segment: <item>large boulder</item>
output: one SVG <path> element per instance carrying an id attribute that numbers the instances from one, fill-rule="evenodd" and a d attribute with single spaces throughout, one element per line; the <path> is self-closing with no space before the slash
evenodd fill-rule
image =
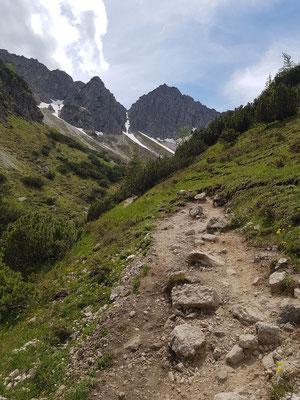
<path id="1" fill-rule="evenodd" d="M 249 306 L 245 306 L 238 304 L 233 307 L 232 312 L 234 317 L 238 319 L 243 325 L 252 325 L 259 321 L 263 319 L 264 317 L 260 310 L 259 310 L 255 307 Z"/>
<path id="2" fill-rule="evenodd" d="M 200 206 L 196 206 L 191 208 L 190 207 L 189 214 L 192 218 L 198 218 L 203 217 L 204 213 L 203 212 L 203 208 Z"/>
<path id="3" fill-rule="evenodd" d="M 222 230 L 227 226 L 228 222 L 225 218 L 221 216 L 216 216 L 218 217 L 212 217 L 209 221 L 206 228 L 208 232 L 212 233 L 213 232 Z"/>
<path id="4" fill-rule="evenodd" d="M 198 309 L 206 311 L 213 311 L 217 309 L 221 302 L 221 301 L 217 293 L 213 288 L 206 286 L 194 284 L 183 284 L 185 285 L 175 287 L 172 289 L 171 296 L 172 304 L 174 308 L 181 309 Z"/>
<path id="5" fill-rule="evenodd" d="M 226 264 L 220 258 L 216 257 L 204 252 L 194 251 L 193 251 L 187 255 L 186 260 L 189 265 L 193 265 L 198 264 L 205 266 L 214 267 L 216 268 L 224 266 Z"/>
<path id="6" fill-rule="evenodd" d="M 258 340 L 260 344 L 269 345 L 274 345 L 279 343 L 280 341 L 280 329 L 278 326 L 267 323 L 261 321 L 256 323 L 256 329 Z"/>
<path id="7" fill-rule="evenodd" d="M 226 356 L 226 362 L 235 365 L 242 361 L 244 359 L 245 355 L 242 348 L 240 346 L 236 345 L 233 346 L 233 347 Z"/>
<path id="8" fill-rule="evenodd" d="M 284 271 L 282 272 L 275 272 L 270 275 L 269 280 L 269 284 L 271 292 L 272 293 L 279 293 L 281 292 L 283 287 L 283 283 L 286 277 L 287 277 L 287 273 Z"/>
<path id="9" fill-rule="evenodd" d="M 291 323 L 300 324 L 300 301 L 296 301 L 292 299 L 287 299 L 289 300 L 285 301 L 278 316 L 278 321 L 281 323 L 286 323 L 290 322 Z"/>
<path id="10" fill-rule="evenodd" d="M 180 358 L 191 358 L 203 351 L 205 343 L 205 337 L 200 327 L 193 326 L 189 324 L 185 324 L 176 326 L 172 332 L 171 337 L 170 345 L 171 349 L 175 352 L 176 356 Z"/>

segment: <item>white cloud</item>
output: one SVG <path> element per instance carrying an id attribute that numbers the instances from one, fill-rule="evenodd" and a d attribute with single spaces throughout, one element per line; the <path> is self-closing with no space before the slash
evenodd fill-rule
<path id="1" fill-rule="evenodd" d="M 99 74 L 103 70 L 107 70 L 109 66 L 104 57 L 103 53 L 102 36 L 106 34 L 107 30 L 107 19 L 103 0 L 59 0 L 55 1 L 43 0 L 37 0 L 40 6 L 39 13 L 35 13 L 31 18 L 31 27 L 35 33 L 41 35 L 43 34 L 51 36 L 55 42 L 56 49 L 53 55 L 53 57 L 61 69 L 71 74 L 76 70 L 91 75 Z"/>
<path id="2" fill-rule="evenodd" d="M 258 59 L 256 63 L 245 68 L 239 69 L 233 73 L 230 80 L 225 85 L 223 89 L 223 93 L 228 100 L 227 103 L 233 107 L 253 101 L 261 92 L 264 88 L 268 77 L 271 73 L 272 77 L 278 72 L 279 68 L 283 65 L 282 52 L 290 54 L 294 60 L 300 60 L 300 40 L 287 40 L 277 41 L 271 44 L 265 54 Z"/>

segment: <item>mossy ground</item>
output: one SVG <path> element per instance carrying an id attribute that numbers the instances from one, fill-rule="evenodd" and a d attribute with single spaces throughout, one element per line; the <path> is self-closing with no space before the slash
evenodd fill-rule
<path id="1" fill-rule="evenodd" d="M 41 396 L 51 399 L 59 386 L 64 383 L 67 388 L 67 399 L 83 399 L 87 397 L 93 376 L 78 380 L 66 376 L 66 366 L 71 358 L 70 349 L 76 343 L 72 338 L 65 348 L 50 343 L 49 334 L 55 325 L 63 326 L 72 332 L 80 330 L 80 340 L 85 340 L 93 331 L 94 325 L 85 326 L 80 323 L 85 308 L 89 306 L 95 312 L 102 304 L 109 304 L 110 289 L 117 285 L 121 272 L 128 263 L 127 257 L 131 254 L 147 252 L 151 244 L 151 231 L 155 226 L 155 222 L 160 215 L 166 215 L 179 207 L 182 200 L 177 194 L 178 190 L 206 191 L 210 194 L 218 193 L 227 203 L 234 214 L 233 225 L 237 227 L 249 226 L 243 231 L 256 244 L 278 244 L 283 253 L 291 256 L 296 266 L 299 255 L 300 217 L 300 153 L 295 151 L 300 140 L 300 122 L 298 117 L 284 122 L 255 127 L 241 136 L 236 144 L 227 148 L 220 144 L 215 145 L 202 154 L 194 164 L 153 188 L 133 203 L 125 207 L 121 204 L 104 215 L 97 221 L 87 224 L 82 236 L 71 252 L 62 260 L 33 278 L 37 287 L 37 294 L 25 311 L 15 321 L 8 321 L 0 327 L 0 375 L 0 393 L 9 399 L 25 400 Z M 33 377 L 9 390 L 4 390 L 2 379 L 15 369 L 29 369 L 35 366 L 37 370 Z M 62 201 L 70 201 L 68 196 L 77 197 L 76 191 L 65 194 L 68 183 L 62 176 L 56 186 L 45 189 L 48 196 L 52 190 L 61 191 Z M 21 352 L 13 352 L 31 339 L 39 339 L 38 345 Z M 32 192 L 26 193 L 30 202 L 39 204 L 41 196 Z M 13 190 L 15 196 L 24 194 L 24 189 L 16 185 Z M 56 296 L 63 289 L 68 295 L 61 301 L 57 301 Z M 31 126 L 32 145 L 37 146 L 34 140 L 34 130 Z M 99 243 L 101 248 L 97 251 L 93 251 L 94 246 Z M 260 230 L 252 229 L 259 224 Z M 80 185 L 80 179 L 73 184 Z M 29 320 L 36 316 L 34 323 Z"/>

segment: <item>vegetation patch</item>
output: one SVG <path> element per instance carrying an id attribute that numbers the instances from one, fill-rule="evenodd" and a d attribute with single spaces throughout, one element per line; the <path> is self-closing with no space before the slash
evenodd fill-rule
<path id="1" fill-rule="evenodd" d="M 108 368 L 112 366 L 114 362 L 114 359 L 115 357 L 113 352 L 109 352 L 107 353 L 106 353 L 98 360 L 97 365 L 97 369 L 99 370 L 103 370 Z"/>
<path id="2" fill-rule="evenodd" d="M 133 291 L 134 294 L 137 294 L 139 290 L 139 288 L 141 284 L 142 278 L 147 276 L 149 271 L 151 268 L 151 266 L 145 265 L 142 267 L 142 271 L 134 278 L 132 291 Z"/>

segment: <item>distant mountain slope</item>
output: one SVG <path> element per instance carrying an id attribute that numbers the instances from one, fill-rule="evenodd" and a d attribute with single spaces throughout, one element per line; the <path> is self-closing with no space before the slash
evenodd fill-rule
<path id="1" fill-rule="evenodd" d="M 85 85 L 81 89 L 76 95 L 70 95 L 66 100 L 63 108 L 61 112 L 60 117 L 75 126 L 81 128 L 106 133 L 114 133 L 121 134 L 126 121 L 126 111 L 125 107 L 118 103 L 112 93 L 107 89 L 102 81 L 99 77 L 94 77 Z"/>
<path id="2" fill-rule="evenodd" d="M 132 131 L 141 131 L 155 138 L 171 138 L 177 135 L 179 127 L 187 126 L 191 128 L 198 128 L 206 125 L 220 114 L 215 109 L 210 109 L 200 103 L 193 100 L 190 96 L 182 95 L 180 91 L 174 87 L 170 87 L 164 84 L 146 95 L 142 96 L 137 102 L 133 104 L 129 111 L 130 122 Z"/>
<path id="3" fill-rule="evenodd" d="M 25 81 L 15 73 L 13 67 L 7 67 L 0 59 L 0 121 L 5 121 L 8 115 L 11 114 L 29 121 L 34 121 L 41 122 L 43 118 L 41 111 L 39 110 Z"/>
<path id="4" fill-rule="evenodd" d="M 37 103 L 43 102 L 50 103 L 52 98 L 53 100 L 61 99 L 65 99 L 66 96 L 70 96 L 75 94 L 84 86 L 84 82 L 74 82 L 72 78 L 66 72 L 58 70 L 51 71 L 44 65 L 37 60 L 32 58 L 30 59 L 10 53 L 6 50 L 0 50 L 0 59 L 6 64 L 11 64 L 15 69 L 16 73 L 24 78 L 27 82 L 32 92 Z"/>

